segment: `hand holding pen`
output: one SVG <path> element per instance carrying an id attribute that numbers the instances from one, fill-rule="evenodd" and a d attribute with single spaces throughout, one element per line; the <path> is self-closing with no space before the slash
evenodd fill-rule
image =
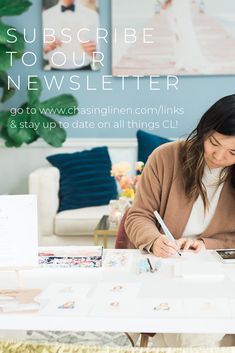
<path id="1" fill-rule="evenodd" d="M 157 211 L 154 211 L 154 214 L 162 228 L 165 234 L 161 234 L 155 241 L 152 247 L 152 251 L 154 255 L 161 257 L 169 257 L 175 254 L 177 252 L 180 257 L 181 255 L 179 251 L 178 245 L 176 241 L 165 224 L 163 220 Z"/>

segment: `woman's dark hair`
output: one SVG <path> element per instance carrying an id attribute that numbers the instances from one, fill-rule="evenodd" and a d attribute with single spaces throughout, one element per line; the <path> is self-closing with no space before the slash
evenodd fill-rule
<path id="1" fill-rule="evenodd" d="M 197 126 L 190 134 L 183 145 L 181 153 L 181 160 L 183 168 L 183 176 L 186 195 L 194 200 L 196 200 L 199 195 L 201 195 L 205 209 L 208 207 L 208 201 L 205 187 L 202 182 L 202 178 L 205 164 L 204 155 L 204 142 L 207 137 L 213 134 L 214 131 L 229 136 L 235 136 L 235 94 L 233 95 L 225 96 L 212 105 L 203 115 Z M 235 189 L 235 165 L 228 168 L 228 174 L 220 173 L 225 176 L 220 179 L 222 183 L 226 178 L 230 178 L 232 187 Z"/>

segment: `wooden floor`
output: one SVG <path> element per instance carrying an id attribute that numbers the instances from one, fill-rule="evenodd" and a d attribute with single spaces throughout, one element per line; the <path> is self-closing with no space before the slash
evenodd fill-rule
<path id="1" fill-rule="evenodd" d="M 143 43 L 142 35 L 138 37 L 136 42 L 130 46 L 117 64 L 113 69 L 113 75 L 154 75 L 177 74 L 190 75 L 199 73 L 186 73 L 175 68 L 173 60 L 174 54 L 172 44 L 172 34 L 171 29 L 164 15 L 160 14 L 155 14 L 145 23 L 144 28 L 153 28 L 153 35 L 152 39 L 155 44 L 149 44 Z M 231 37 L 215 20 L 204 13 L 200 13 L 199 9 L 196 4 L 192 4 L 192 17 L 196 35 L 202 52 L 211 69 L 209 74 L 228 74 L 235 73 L 235 37 Z"/>

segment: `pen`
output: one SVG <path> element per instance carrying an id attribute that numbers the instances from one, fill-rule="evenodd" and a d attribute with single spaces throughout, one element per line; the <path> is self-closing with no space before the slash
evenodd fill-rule
<path id="1" fill-rule="evenodd" d="M 151 263 L 149 258 L 147 258 L 147 260 L 150 270 L 150 272 L 154 272 L 154 270 Z"/>
<path id="2" fill-rule="evenodd" d="M 176 243 L 176 241 L 167 227 L 160 215 L 157 211 L 154 211 L 154 214 L 156 218 L 161 226 L 165 234 L 168 238 Z M 178 250 L 177 252 L 180 257 L 181 255 L 181 254 Z"/>

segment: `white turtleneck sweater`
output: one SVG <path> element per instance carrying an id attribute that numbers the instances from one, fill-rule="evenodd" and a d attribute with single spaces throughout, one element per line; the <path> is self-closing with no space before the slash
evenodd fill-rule
<path id="1" fill-rule="evenodd" d="M 224 168 L 220 168 L 210 169 L 206 164 L 204 171 L 202 181 L 205 186 L 209 203 L 209 209 L 204 213 L 204 207 L 202 199 L 200 194 L 194 204 L 189 218 L 183 233 L 183 237 L 195 238 L 201 234 L 208 226 L 212 219 L 214 215 L 218 202 L 223 185 L 223 183 L 219 184 L 221 170 Z"/>

